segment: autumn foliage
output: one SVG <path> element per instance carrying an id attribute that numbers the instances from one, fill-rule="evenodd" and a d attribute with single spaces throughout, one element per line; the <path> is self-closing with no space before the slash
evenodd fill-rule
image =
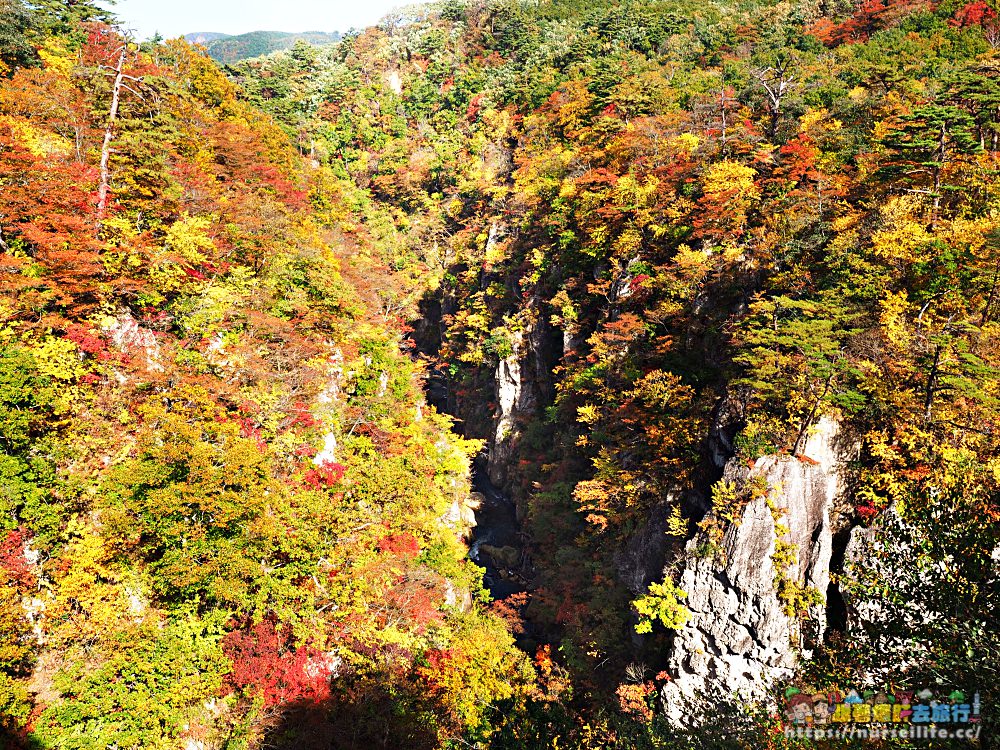
<path id="1" fill-rule="evenodd" d="M 266 707 L 292 702 L 320 703 L 330 698 L 330 681 L 337 669 L 338 659 L 309 646 L 295 647 L 289 634 L 280 632 L 273 621 L 265 620 L 248 628 L 229 632 L 222 642 L 223 653 L 231 660 L 233 667 L 227 678 L 233 687 L 254 696 L 262 696 Z"/>
<path id="2" fill-rule="evenodd" d="M 739 737 L 723 736 L 714 715 L 693 735 L 669 726 L 658 699 L 678 629 L 688 622 L 691 597 L 674 578 L 690 558 L 717 563 L 704 519 L 743 507 L 719 476 L 776 455 L 814 469 L 804 448 L 821 418 L 835 420 L 854 449 L 830 524 L 882 550 L 843 595 L 876 598 L 887 621 L 852 644 L 818 632 L 799 668 L 812 685 L 885 672 L 883 634 L 921 647 L 900 657 L 909 679 L 961 678 L 963 687 L 995 685 L 1000 394 L 999 80 L 997 14 L 992 4 L 864 0 L 855 3 L 447 2 L 408 11 L 323 49 L 305 45 L 224 69 L 182 40 L 135 43 L 93 2 L 0 2 L 0 728 L 20 741 L 50 748 L 271 747 L 777 747 L 773 719 L 746 714 Z M 470 526 L 471 462 L 503 497 L 502 541 Z M 493 604 L 468 550 L 475 535 L 492 560 Z"/>

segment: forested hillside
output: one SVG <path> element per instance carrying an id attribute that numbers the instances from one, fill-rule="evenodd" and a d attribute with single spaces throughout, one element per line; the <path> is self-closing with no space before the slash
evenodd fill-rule
<path id="1" fill-rule="evenodd" d="M 483 611 L 478 569 L 466 560 L 468 455 L 479 446 L 451 436 L 448 420 L 424 406 L 417 366 L 399 350 L 405 330 L 397 316 L 384 316 L 372 291 L 351 281 L 382 273 L 362 233 L 344 231 L 351 215 L 335 174 L 303 163 L 280 130 L 244 103 L 212 61 L 179 42 L 138 49 L 99 22 L 77 28 L 39 11 L 25 31 L 24 58 L 8 59 L 0 94 L 0 225 L 3 233 L 0 410 L 2 491 L 0 709 L 7 734 L 31 747 L 150 748 L 256 746 L 289 705 L 337 704 L 339 744 L 349 747 L 376 736 L 384 746 L 432 746 L 449 735 L 476 736 L 488 726 L 484 706 L 527 690 L 532 671 L 499 620 Z"/>
<path id="2" fill-rule="evenodd" d="M 257 31 L 233 36 L 221 34 L 189 34 L 185 38 L 192 43 L 204 45 L 210 57 L 221 63 L 233 63 L 242 60 L 269 54 L 273 52 L 291 49 L 297 42 L 305 42 L 315 45 L 325 45 L 337 42 L 340 37 L 339 33 L 310 32 L 295 34 L 280 32 Z"/>
<path id="3" fill-rule="evenodd" d="M 295 48 L 222 68 L 184 42 L 134 44 L 90 3 L 0 1 L 0 720 L 12 747 L 65 748 L 682 748 L 843 747 L 782 736 L 784 698 L 860 690 L 892 698 L 924 689 L 982 699 L 984 733 L 995 727 L 1000 603 L 1000 170 L 1000 9 L 986 2 L 615 2 L 456 0 L 409 9 L 332 46 Z M 495 545 L 476 504 L 511 497 L 517 531 Z M 870 747 L 968 747 L 964 741 L 882 739 Z M 494 581 L 467 557 L 474 538 Z"/>

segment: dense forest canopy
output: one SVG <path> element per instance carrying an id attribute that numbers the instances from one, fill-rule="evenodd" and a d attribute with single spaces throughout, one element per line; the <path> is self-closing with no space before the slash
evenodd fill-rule
<path id="1" fill-rule="evenodd" d="M 1000 5 L 982 0 L 709 1 L 452 0 L 407 8 L 331 46 L 309 44 L 223 67 L 184 40 L 135 42 L 90 0 L 0 0 L 0 727 L 11 748 L 497 747 L 774 748 L 818 745 L 784 738 L 776 705 L 786 690 L 809 694 L 860 684 L 888 694 L 929 685 L 980 692 L 989 731 L 999 678 L 1000 440 Z M 795 627 L 796 668 L 753 704 L 720 693 L 678 727 L 664 698 L 696 592 L 682 590 L 682 570 L 699 559 L 724 564 L 725 547 L 753 503 L 766 503 L 778 537 L 771 556 L 779 610 Z M 776 460 L 814 466 L 807 447 L 832 423 L 850 455 L 830 520 L 838 536 L 868 539 L 865 564 L 831 563 L 831 589 L 809 586 L 774 486 L 726 473 Z M 516 592 L 492 597 L 468 552 L 474 513 L 472 461 L 517 504 Z M 834 589 L 846 622 L 834 628 Z M 830 627 L 810 630 L 818 610 Z"/>

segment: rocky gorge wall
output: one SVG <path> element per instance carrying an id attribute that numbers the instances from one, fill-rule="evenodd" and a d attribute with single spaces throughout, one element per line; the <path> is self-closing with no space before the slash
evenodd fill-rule
<path id="1" fill-rule="evenodd" d="M 496 408 L 488 434 L 488 473 L 493 484 L 506 490 L 511 490 L 510 466 L 515 462 L 518 441 L 525 425 L 539 416 L 542 409 L 551 402 L 554 395 L 552 372 L 558 357 L 550 339 L 552 332 L 544 320 L 538 319 L 524 331 L 516 331 L 511 338 L 511 354 L 498 362 L 494 375 Z"/>
<path id="2" fill-rule="evenodd" d="M 735 696 L 746 701 L 763 700 L 774 682 L 791 677 L 801 652 L 808 656 L 808 639 L 803 636 L 804 625 L 821 638 L 826 626 L 825 600 L 829 591 L 834 535 L 840 524 L 838 501 L 845 489 L 844 467 L 853 450 L 834 420 L 823 417 L 815 427 L 801 456 L 764 456 L 749 467 L 732 458 L 726 463 L 723 480 L 740 489 L 755 481 L 769 490 L 750 499 L 737 520 L 726 524 L 718 553 L 706 553 L 707 536 L 700 532 L 686 545 L 678 586 L 688 594 L 686 602 L 692 617 L 677 633 L 668 667 L 674 678 L 661 692 L 665 709 L 672 720 L 682 724 L 707 704 Z M 806 611 L 790 615 L 780 593 L 782 577 L 797 590 L 817 592 L 821 598 Z M 795 557 L 784 570 L 775 565 L 790 550 Z"/>
<path id="3" fill-rule="evenodd" d="M 654 507 L 619 549 L 611 551 L 620 582 L 636 596 L 643 594 L 650 583 L 670 574 L 688 595 L 685 601 L 692 618 L 677 632 L 666 664 L 672 678 L 661 693 L 665 711 L 675 723 L 683 724 L 703 707 L 734 696 L 753 701 L 764 699 L 775 682 L 791 677 L 800 656 L 806 655 L 827 626 L 825 599 L 830 592 L 835 535 L 848 525 L 840 507 L 846 487 L 846 467 L 856 449 L 833 418 L 823 417 L 813 427 L 799 456 L 763 456 L 750 465 L 732 456 L 731 432 L 717 427 L 706 439 L 704 461 L 712 466 L 712 474 L 741 491 L 753 484 L 769 488 L 766 494 L 750 499 L 737 518 L 726 522 L 709 500 L 707 487 L 692 488 L 684 497 L 672 494 Z M 552 369 L 567 354 L 544 325 L 536 324 L 514 334 L 511 351 L 479 382 L 488 391 L 455 406 L 466 427 L 466 436 L 486 438 L 484 470 L 493 486 L 518 498 L 516 465 L 525 428 L 552 402 Z M 681 554 L 671 553 L 665 532 L 669 507 L 684 501 L 696 519 L 703 513 L 723 528 L 717 554 L 706 554 L 706 534 L 700 531 L 688 539 Z M 784 580 L 794 589 L 818 594 L 806 612 L 790 615 L 779 591 Z M 491 396 L 493 407 L 488 413 L 481 405 Z M 720 415 L 720 422 L 732 422 L 732 415 Z"/>

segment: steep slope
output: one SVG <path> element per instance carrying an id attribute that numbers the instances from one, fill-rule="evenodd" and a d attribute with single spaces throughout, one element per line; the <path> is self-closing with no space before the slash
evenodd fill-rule
<path id="1" fill-rule="evenodd" d="M 535 639 L 550 646 L 574 685 L 570 705 L 596 726 L 653 744 L 666 736 L 659 697 L 664 682 L 691 677 L 720 697 L 734 684 L 720 672 L 686 665 L 699 656 L 694 630 L 731 614 L 728 593 L 712 603 L 711 563 L 690 563 L 685 550 L 693 538 L 740 547 L 743 486 L 731 468 L 766 462 L 759 488 L 808 513 L 789 517 L 797 532 L 765 536 L 744 561 L 760 611 L 742 623 L 777 622 L 765 645 L 738 638 L 719 656 L 758 661 L 753 649 L 773 650 L 748 679 L 757 698 L 786 688 L 813 693 L 875 679 L 915 686 L 942 679 L 960 692 L 995 682 L 990 664 L 997 638 L 989 611 L 998 602 L 997 527 L 996 184 L 996 15 L 975 5 L 884 3 L 830 7 L 805 4 L 545 3 L 534 6 L 499 3 L 446 3 L 414 13 L 405 26 L 373 29 L 336 47 L 235 66 L 235 78 L 296 137 L 301 151 L 354 181 L 364 222 L 388 264 L 411 272 L 424 289 L 416 340 L 436 368 L 435 392 L 471 436 L 487 440 L 489 476 L 516 500 L 527 542 L 532 590 L 504 604 L 527 619 Z M 889 582 L 871 574 L 824 592 L 825 563 L 809 575 L 800 566 L 829 556 L 837 573 L 851 526 L 889 534 L 888 509 L 904 513 L 921 542 L 897 549 L 909 569 L 942 571 L 921 595 L 933 617 L 893 619 L 894 637 L 928 644 L 917 663 L 883 662 L 876 626 L 824 629 L 824 596 L 884 600 L 883 613 L 903 606 Z M 815 508 L 806 492 L 810 441 L 818 427 L 834 423 L 851 441 L 853 459 L 838 469 L 838 507 Z M 546 731 L 526 724 L 506 742 L 584 741 L 548 707 Z M 791 495 L 767 486 L 802 470 Z M 387 309 L 406 309 L 411 293 L 386 295 Z M 749 519 L 777 523 L 758 497 Z M 827 540 L 821 555 L 805 532 Z"/>
<path id="2" fill-rule="evenodd" d="M 934 687 L 950 707 L 977 689 L 985 707 L 997 704 L 1000 513 L 1000 351 L 998 337 L 998 15 L 986 5 L 901 3 L 475 2 L 447 1 L 324 48 L 297 47 L 219 70 L 183 44 L 126 50 L 119 118 L 111 116 L 118 39 L 104 28 L 87 35 L 10 25 L 37 55 L 19 46 L 0 94 L 4 326 L 0 414 L 6 494 L 1 701 L 20 735 L 57 746 L 216 747 L 776 748 L 814 744 L 784 737 L 781 724 L 848 690 L 885 699 Z M 490 604 L 466 555 L 471 459 L 504 532 L 475 550 L 515 582 Z M 797 695 L 797 713 L 780 716 L 782 695 Z"/>
<path id="3" fill-rule="evenodd" d="M 481 570 L 467 560 L 469 457 L 480 445 L 453 436 L 450 421 L 425 404 L 419 367 L 400 351 L 406 331 L 399 320 L 383 315 L 372 289 L 351 283 L 383 271 L 371 257 L 366 234 L 352 227 L 344 192 L 330 169 L 310 167 L 268 117 L 244 103 L 213 62 L 182 42 L 136 48 L 105 25 L 29 38 L 43 46 L 25 66 L 0 79 L 0 745 L 13 747 L 143 748 L 275 746 L 282 716 L 320 727 L 326 747 L 437 747 L 453 736 L 488 736 L 495 704 L 520 700 L 532 686 L 532 672 L 503 623 L 482 607 Z"/>
<path id="4" fill-rule="evenodd" d="M 828 624 L 824 604 L 829 600 L 834 533 L 846 524 L 844 501 L 846 466 L 854 457 L 849 437 L 840 434 L 837 423 L 825 418 L 805 443 L 800 457 L 762 457 L 749 468 L 734 460 L 727 463 L 707 532 L 692 539 L 687 545 L 684 565 L 678 584 L 688 595 L 684 602 L 692 617 L 678 630 L 669 667 L 675 678 L 662 689 L 667 714 L 678 724 L 704 714 L 721 695 L 735 695 L 747 702 L 766 700 L 776 682 L 791 680 L 798 664 L 795 650 L 820 641 Z"/>

